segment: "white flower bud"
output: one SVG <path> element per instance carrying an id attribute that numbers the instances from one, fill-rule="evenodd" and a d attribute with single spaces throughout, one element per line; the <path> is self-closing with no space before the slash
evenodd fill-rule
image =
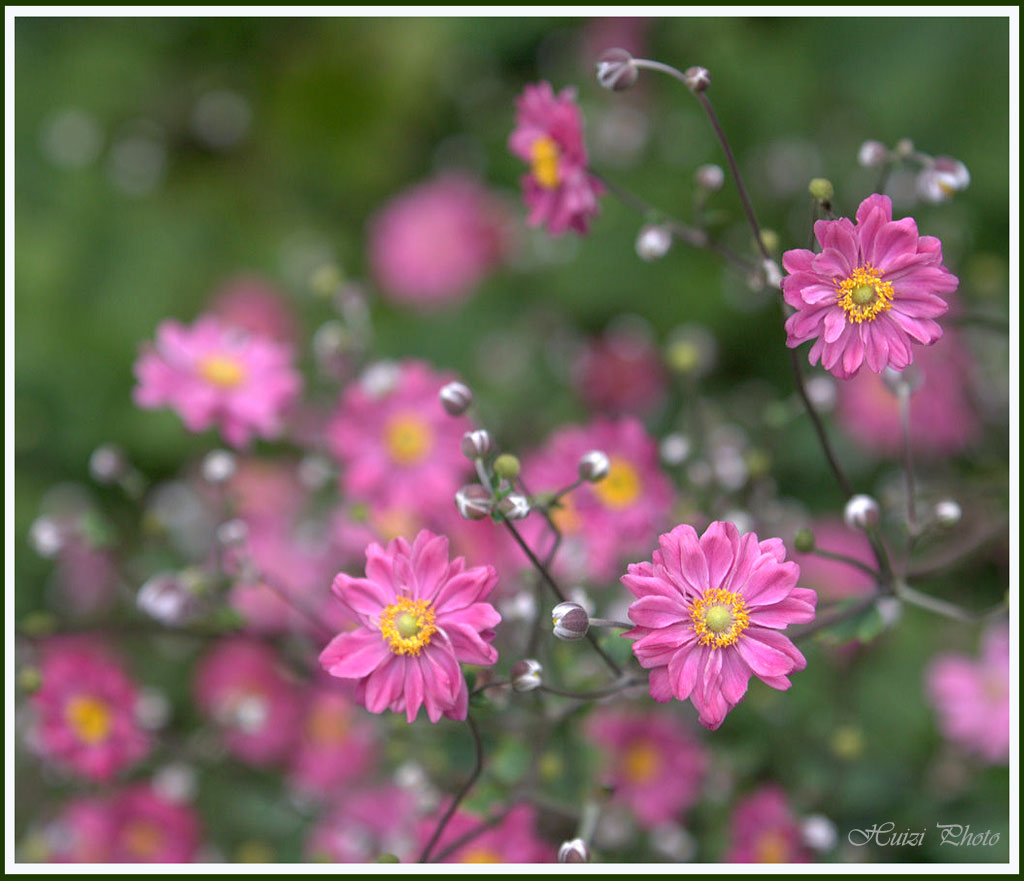
<path id="1" fill-rule="evenodd" d="M 954 500 L 948 499 L 937 502 L 934 508 L 934 516 L 937 523 L 946 528 L 954 526 L 960 522 L 962 515 L 962 511 L 961 506 Z"/>
<path id="2" fill-rule="evenodd" d="M 165 572 L 154 575 L 143 584 L 136 596 L 136 604 L 140 611 L 157 621 L 169 625 L 177 625 L 188 619 L 196 611 L 196 599 L 182 578 L 176 573 Z"/>
<path id="3" fill-rule="evenodd" d="M 666 436 L 661 442 L 659 449 L 660 457 L 665 464 L 671 466 L 677 466 L 683 463 L 689 456 L 692 448 L 691 442 L 684 434 L 674 433 Z"/>
<path id="4" fill-rule="evenodd" d="M 539 687 L 542 683 L 541 675 L 543 671 L 542 665 L 536 659 L 524 659 L 515 663 L 510 670 L 510 680 L 513 690 L 520 693 L 531 691 Z"/>
<path id="5" fill-rule="evenodd" d="M 483 519 L 489 515 L 493 505 L 493 500 L 489 491 L 480 484 L 470 484 L 461 488 L 455 495 L 455 504 L 460 514 L 464 519 L 475 520 Z"/>
<path id="6" fill-rule="evenodd" d="M 123 449 L 113 444 L 104 444 L 97 448 L 90 457 L 89 467 L 91 475 L 98 483 L 105 484 L 113 483 L 122 477 L 128 471 L 128 465 Z"/>
<path id="7" fill-rule="evenodd" d="M 693 66 L 684 71 L 684 79 L 687 86 L 695 93 L 703 92 L 711 85 L 711 79 L 709 71 L 705 68 L 698 66 Z"/>
<path id="8" fill-rule="evenodd" d="M 881 167 L 889 158 L 889 150 L 884 144 L 876 140 L 867 140 L 860 146 L 858 154 L 858 162 L 862 167 L 869 168 Z"/>
<path id="9" fill-rule="evenodd" d="M 715 164 L 706 164 L 698 167 L 695 172 L 695 183 L 701 188 L 707 191 L 712 192 L 720 190 L 724 184 L 725 176 L 723 169 L 719 166 Z"/>
<path id="10" fill-rule="evenodd" d="M 44 558 L 52 558 L 60 551 L 64 543 L 62 530 L 58 523 L 52 518 L 47 516 L 42 516 L 35 520 L 29 529 L 28 540 L 37 554 Z"/>
<path id="11" fill-rule="evenodd" d="M 218 525 L 216 532 L 216 536 L 219 543 L 224 546 L 236 546 L 242 544 L 246 539 L 248 535 L 248 527 L 244 520 L 236 518 Z"/>
<path id="12" fill-rule="evenodd" d="M 525 518 L 530 512 L 531 508 L 528 500 L 524 495 L 517 493 L 511 493 L 498 503 L 497 508 L 506 519 L 511 520 L 517 520 Z"/>
<path id="13" fill-rule="evenodd" d="M 611 90 L 623 90 L 632 86 L 638 78 L 638 71 L 629 52 L 620 48 L 612 48 L 603 53 L 597 63 L 597 78 L 600 85 Z"/>
<path id="14" fill-rule="evenodd" d="M 806 385 L 806 392 L 813 405 L 820 411 L 829 412 L 834 408 L 837 396 L 836 384 L 830 376 L 815 376 L 808 379 Z"/>
<path id="15" fill-rule="evenodd" d="M 445 385 L 440 391 L 439 395 L 441 403 L 447 413 L 452 416 L 462 415 L 471 406 L 473 399 L 472 392 L 469 387 L 460 382 L 454 381 Z"/>
<path id="16" fill-rule="evenodd" d="M 142 728 L 153 731 L 163 728 L 168 722 L 171 716 L 171 704 L 169 698 L 163 690 L 151 687 L 143 687 L 136 698 L 133 709 L 133 714 L 136 721 Z"/>
<path id="17" fill-rule="evenodd" d="M 182 762 L 177 762 L 166 765 L 154 774 L 152 783 L 154 790 L 170 802 L 185 803 L 192 801 L 196 794 L 197 788 L 196 772 L 193 767 Z"/>
<path id="18" fill-rule="evenodd" d="M 964 163 L 949 157 L 937 157 L 931 165 L 923 169 L 918 175 L 916 182 L 916 189 L 921 199 L 929 203 L 936 204 L 949 201 L 956 192 L 966 189 L 970 182 L 970 175 Z"/>
<path id="19" fill-rule="evenodd" d="M 471 460 L 484 459 L 494 451 L 494 445 L 490 435 L 485 429 L 476 429 L 466 432 L 463 436 L 461 443 L 461 450 L 466 457 Z"/>
<path id="20" fill-rule="evenodd" d="M 602 480 L 608 475 L 610 468 L 610 462 L 608 456 L 603 451 L 591 450 L 581 456 L 578 465 L 578 473 L 580 478 L 585 481 L 594 483 Z"/>
<path id="21" fill-rule="evenodd" d="M 552 613 L 553 632 L 557 638 L 570 641 L 583 638 L 589 630 L 589 615 L 581 604 L 571 602 L 563 602 L 553 608 Z"/>
<path id="22" fill-rule="evenodd" d="M 222 449 L 217 449 L 208 453 L 202 461 L 201 472 L 204 480 L 210 483 L 218 484 L 227 481 L 235 474 L 237 461 L 235 455 L 229 451 Z"/>
<path id="23" fill-rule="evenodd" d="M 635 247 L 636 252 L 640 258 L 648 262 L 662 258 L 668 251 L 672 242 L 672 234 L 664 225 L 648 224 L 641 228 L 636 240 Z"/>
<path id="24" fill-rule="evenodd" d="M 877 525 L 880 520 L 880 511 L 878 503 L 873 497 L 865 494 L 859 494 L 851 497 L 844 508 L 844 521 L 850 528 L 861 529 L 866 529 Z"/>
<path id="25" fill-rule="evenodd" d="M 401 369 L 398 364 L 392 361 L 384 361 L 370 365 L 364 370 L 359 379 L 360 384 L 363 390 L 370 398 L 379 399 L 386 397 L 394 391 L 398 384 L 401 374 Z"/>
<path id="26" fill-rule="evenodd" d="M 560 845 L 557 858 L 559 863 L 585 863 L 590 861 L 590 850 L 586 843 L 579 837 L 570 841 L 565 841 Z"/>
<path id="27" fill-rule="evenodd" d="M 816 813 L 805 818 L 801 824 L 801 837 L 803 842 L 808 848 L 820 852 L 829 852 L 836 846 L 838 838 L 835 823 L 826 816 Z"/>
<path id="28" fill-rule="evenodd" d="M 765 283 L 770 287 L 777 289 L 781 289 L 783 274 L 780 266 L 776 261 L 769 259 L 765 259 L 762 264 L 764 273 Z"/>

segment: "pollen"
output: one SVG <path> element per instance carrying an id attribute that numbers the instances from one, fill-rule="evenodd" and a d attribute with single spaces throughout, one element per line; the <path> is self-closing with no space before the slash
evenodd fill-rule
<path id="1" fill-rule="evenodd" d="M 415 465 L 427 457 L 433 446 L 433 433 L 431 428 L 420 416 L 413 414 L 399 414 L 386 425 L 384 441 L 388 454 L 395 463 L 402 466 Z"/>
<path id="2" fill-rule="evenodd" d="M 560 184 L 559 165 L 560 151 L 558 146 L 552 138 L 543 136 L 534 140 L 530 148 L 532 174 L 541 187 L 547 189 L 554 189 Z"/>
<path id="3" fill-rule="evenodd" d="M 380 629 L 382 636 L 394 654 L 419 656 L 422 649 L 430 643 L 432 635 L 438 631 L 434 623 L 435 615 L 430 602 L 426 600 L 413 600 L 407 597 L 399 597 L 396 602 L 385 607 L 380 617 Z"/>
<path id="4" fill-rule="evenodd" d="M 620 457 L 611 457 L 608 475 L 593 486 L 593 490 L 598 499 L 608 508 L 616 510 L 623 509 L 634 503 L 641 494 L 642 484 L 637 471 L 632 464 Z"/>
<path id="5" fill-rule="evenodd" d="M 745 602 L 739 594 L 716 588 L 706 590 L 700 599 L 695 600 L 690 610 L 693 627 L 699 638 L 699 644 L 717 649 L 735 644 L 741 637 L 749 625 L 749 616 L 745 609 Z"/>
<path id="6" fill-rule="evenodd" d="M 203 379 L 216 386 L 225 389 L 232 389 L 238 386 L 245 380 L 246 374 L 245 368 L 238 359 L 225 355 L 211 355 L 200 360 L 198 370 Z"/>
<path id="7" fill-rule="evenodd" d="M 84 743 L 94 745 L 103 742 L 110 734 L 113 720 L 109 706 L 103 701 L 92 696 L 80 695 L 69 700 L 65 712 L 67 721 L 77 737 Z"/>
<path id="8" fill-rule="evenodd" d="M 882 280 L 882 273 L 869 264 L 856 268 L 851 275 L 837 283 L 837 301 L 851 322 L 859 324 L 865 321 L 872 321 L 880 314 L 891 309 L 894 294 L 892 284 Z"/>

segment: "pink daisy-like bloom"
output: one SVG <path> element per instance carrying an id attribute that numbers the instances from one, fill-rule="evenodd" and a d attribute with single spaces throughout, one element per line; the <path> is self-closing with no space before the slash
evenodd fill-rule
<path id="1" fill-rule="evenodd" d="M 793 623 L 806 623 L 814 620 L 817 597 L 813 590 L 796 587 L 800 566 L 785 560 L 785 546 L 780 538 L 759 541 L 754 532 L 741 535 L 733 523 L 716 521 L 699 538 L 694 528 L 683 524 L 661 537 L 651 562 L 632 563 L 621 581 L 637 598 L 627 612 L 635 627 L 623 635 L 634 640 L 633 651 L 642 667 L 650 670 L 650 694 L 656 701 L 689 700 L 698 711 L 700 723 L 711 730 L 719 728 L 728 712 L 744 697 L 752 674 L 774 689 L 787 690 L 791 684 L 787 674 L 806 668 L 804 656 L 780 630 Z"/>
<path id="2" fill-rule="evenodd" d="M 373 862 L 383 854 L 392 854 L 404 860 L 412 859 L 415 842 L 415 804 L 410 792 L 388 784 L 379 788 L 344 792 L 339 802 L 326 813 L 314 827 L 306 843 L 306 853 L 309 859 L 316 862 L 367 863 Z"/>
<path id="3" fill-rule="evenodd" d="M 219 726 L 227 750 L 243 761 L 255 765 L 267 765 L 284 758 L 294 746 L 302 710 L 301 699 L 296 687 L 280 673 L 275 653 L 263 643 L 239 637 L 221 640 L 198 664 L 194 681 L 195 699 L 201 711 Z"/>
<path id="4" fill-rule="evenodd" d="M 134 390 L 134 402 L 144 408 L 170 407 L 177 411 L 190 431 L 199 432 L 217 424 L 226 441 L 236 447 L 245 447 L 255 435 L 270 439 L 280 432 L 285 412 L 294 402 L 301 388 L 301 378 L 291 365 L 292 355 L 289 347 L 271 339 L 250 334 L 207 314 L 189 328 L 173 320 L 163 322 L 158 329 L 155 343 L 146 347 L 133 368 L 139 385 Z"/>
<path id="5" fill-rule="evenodd" d="M 995 625 L 985 634 L 979 659 L 974 659 L 958 654 L 942 654 L 932 661 L 926 673 L 927 693 L 938 714 L 941 730 L 946 738 L 988 763 L 1005 764 L 1009 761 L 1010 731 L 1010 650 L 1008 628 L 1004 625 Z"/>
<path id="6" fill-rule="evenodd" d="M 919 352 L 915 360 L 911 381 L 917 385 L 910 398 L 910 442 L 915 453 L 930 457 L 940 458 L 963 451 L 980 435 L 981 426 L 970 383 L 970 378 L 974 365 L 970 352 L 952 332 L 947 331 L 940 342 Z M 903 439 L 900 402 L 896 394 L 882 377 L 863 372 L 837 388 L 836 420 L 858 445 L 880 456 L 895 456 L 902 453 Z"/>
<path id="7" fill-rule="evenodd" d="M 264 279 L 256 275 L 243 275 L 229 280 L 215 292 L 209 310 L 225 323 L 257 336 L 276 340 L 282 344 L 296 344 L 298 337 L 295 318 L 283 294 Z"/>
<path id="8" fill-rule="evenodd" d="M 510 151 L 530 164 L 530 172 L 521 178 L 525 202 L 530 210 L 527 222 L 531 226 L 545 225 L 550 234 L 559 235 L 570 229 L 586 234 L 590 219 L 599 212 L 598 197 L 604 190 L 603 184 L 587 171 L 587 155 L 583 137 L 583 124 L 574 89 L 566 87 L 556 96 L 549 82 L 526 86 L 517 103 L 516 127 L 510 136 L 508 144 Z"/>
<path id="9" fill-rule="evenodd" d="M 640 714 L 600 710 L 588 722 L 588 734 L 609 753 L 610 761 L 607 779 L 614 788 L 614 798 L 624 802 L 643 826 L 649 828 L 673 819 L 688 808 L 697 800 L 707 764 L 707 755 L 700 743 L 682 726 L 672 718 L 656 713 Z"/>
<path id="10" fill-rule="evenodd" d="M 814 339 L 809 355 L 810 364 L 821 362 L 823 367 L 842 380 L 854 376 L 865 362 L 876 374 L 888 366 L 900 371 L 913 362 L 912 344 L 930 345 L 940 338 L 943 330 L 935 320 L 949 308 L 942 295 L 955 292 L 959 281 L 942 264 L 941 242 L 933 236 L 919 236 L 913 217 L 893 222 L 890 198 L 874 194 L 861 203 L 856 215 L 856 226 L 847 217 L 834 221 L 818 220 L 814 232 L 823 250 L 819 254 L 803 249 L 790 250 L 783 255 L 783 265 L 788 275 L 781 281 L 785 301 L 798 311 L 786 320 L 787 345 L 792 348 Z"/>
<path id="11" fill-rule="evenodd" d="M 740 863 L 803 863 L 808 861 L 808 853 L 801 843 L 800 828 L 790 809 L 785 793 L 780 787 L 768 785 L 761 788 L 739 802 L 734 810 L 731 823 L 732 843 L 725 858 L 725 862 Z"/>
<path id="12" fill-rule="evenodd" d="M 137 763 L 150 751 L 150 737 L 139 726 L 134 715 L 138 692 L 136 685 L 124 672 L 120 664 L 106 648 L 85 638 L 62 637 L 49 640 L 43 647 L 40 665 L 41 687 L 30 699 L 37 716 L 33 742 L 45 758 L 91 780 L 108 781 L 120 771 Z"/>
<path id="13" fill-rule="evenodd" d="M 146 783 L 130 786 L 114 795 L 109 804 L 110 820 L 109 852 L 106 861 L 117 863 L 180 863 L 191 862 L 195 859 L 200 840 L 199 821 L 194 811 L 190 806 L 162 797 Z"/>
<path id="14" fill-rule="evenodd" d="M 445 858 L 445 863 L 541 863 L 554 862 L 556 857 L 555 848 L 536 835 L 536 812 L 526 804 L 512 809 L 501 823 L 483 832 Z M 469 832 L 479 827 L 484 820 L 462 811 L 457 811 L 450 820 L 432 852 L 436 856 Z M 420 843 L 424 846 L 437 827 L 438 818 L 434 817 L 420 824 Z"/>
<path id="15" fill-rule="evenodd" d="M 340 572 L 331 587 L 336 597 L 359 624 L 356 630 L 337 635 L 320 654 L 320 663 L 330 675 L 357 683 L 355 699 L 373 713 L 404 711 L 408 722 L 414 721 L 422 705 L 432 723 L 443 716 L 459 720 L 467 718 L 468 692 L 459 664 L 493 665 L 498 654 L 491 644 L 501 615 L 485 600 L 496 584 L 497 572 L 491 565 L 466 569 L 463 557 L 449 562 L 448 538 L 422 530 L 412 544 L 398 537 L 385 547 L 372 543 L 366 550 L 366 578 L 355 578 Z"/>
<path id="16" fill-rule="evenodd" d="M 378 364 L 363 374 L 361 379 L 347 387 L 328 429 L 328 439 L 332 452 L 343 465 L 342 486 L 346 494 L 356 500 L 420 510 L 451 498 L 466 476 L 470 465 L 461 452 L 461 437 L 472 426 L 467 418 L 449 416 L 440 404 L 438 394 L 441 388 L 455 377 L 449 374 L 436 372 L 422 362 L 408 361 L 399 364 Z"/>
<path id="17" fill-rule="evenodd" d="M 560 490 L 577 479 L 579 457 L 592 450 L 602 450 L 610 459 L 609 475 L 597 483 L 586 483 L 562 498 L 551 515 L 564 536 L 554 568 L 565 577 L 589 579 L 597 583 L 611 581 L 621 571 L 620 564 L 624 558 L 649 551 L 659 530 L 667 526 L 674 495 L 673 487 L 659 467 L 657 445 L 637 419 L 628 416 L 617 421 L 598 419 L 584 427 L 567 427 L 556 432 L 541 451 L 525 458 L 522 473 L 532 493 Z M 545 519 L 535 514 L 523 522 L 522 532 L 533 547 L 542 549 L 553 540 Z"/>
<path id="18" fill-rule="evenodd" d="M 369 255 L 374 277 L 386 299 L 427 309 L 466 299 L 500 261 L 505 250 L 504 233 L 506 209 L 498 197 L 473 178 L 464 175 L 448 174 L 405 191 L 383 207 L 371 222 L 369 232 Z"/>
<path id="19" fill-rule="evenodd" d="M 62 806 L 58 815 L 42 829 L 39 841 L 41 861 L 53 863 L 91 863 L 108 862 L 111 821 L 108 799 L 96 796 L 83 796 L 70 799 Z"/>
<path id="20" fill-rule="evenodd" d="M 659 351 L 645 334 L 626 328 L 613 328 L 598 338 L 590 340 L 572 367 L 573 383 L 580 395 L 591 408 L 606 413 L 628 413 L 641 414 L 653 410 L 663 398 L 666 386 L 666 376 Z"/>

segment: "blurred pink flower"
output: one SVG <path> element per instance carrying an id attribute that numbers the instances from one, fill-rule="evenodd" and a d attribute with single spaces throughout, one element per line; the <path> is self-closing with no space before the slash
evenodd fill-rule
<path id="1" fill-rule="evenodd" d="M 843 562 L 827 559 L 812 553 L 793 551 L 793 559 L 800 565 L 800 584 L 818 592 L 820 600 L 835 601 L 871 594 L 875 587 L 875 580 L 862 570 Z M 841 520 L 825 520 L 814 523 L 812 528 L 817 548 L 850 557 L 872 567 L 877 567 L 877 562 L 864 531 L 851 529 Z"/>
<path id="2" fill-rule="evenodd" d="M 920 382 L 910 399 L 910 434 L 913 451 L 927 456 L 942 457 L 960 452 L 979 436 L 981 426 L 970 385 L 970 376 L 974 366 L 971 354 L 954 334 L 947 331 L 941 341 L 919 353 L 908 377 L 912 383 Z M 894 456 L 902 453 L 903 443 L 899 399 L 881 376 L 863 373 L 840 385 L 837 390 L 836 419 L 845 431 L 862 447 L 881 456 Z"/>
<path id="3" fill-rule="evenodd" d="M 150 751 L 150 738 L 137 724 L 134 712 L 139 691 L 111 653 L 103 646 L 84 637 L 54 637 L 43 644 L 40 661 L 41 687 L 32 695 L 31 703 L 37 715 L 37 727 L 34 740 L 43 757 L 91 780 L 108 781 L 118 772 L 137 763 Z"/>
<path id="4" fill-rule="evenodd" d="M 414 859 L 415 804 L 408 791 L 389 785 L 378 788 L 343 792 L 338 803 L 323 816 L 313 829 L 306 843 L 306 853 L 309 859 L 316 862 L 371 863 L 383 854 L 392 854 L 404 860 Z"/>
<path id="5" fill-rule="evenodd" d="M 495 826 L 483 832 L 445 858 L 445 863 L 540 863 L 555 862 L 555 848 L 537 835 L 535 810 L 526 805 L 521 805 L 512 809 L 504 819 Z M 450 820 L 432 852 L 436 856 L 469 832 L 479 827 L 485 820 L 462 811 L 457 811 Z M 425 845 L 436 828 L 439 817 L 433 817 L 420 823 L 420 844 Z"/>
<path id="6" fill-rule="evenodd" d="M 613 329 L 589 342 L 572 367 L 573 384 L 584 401 L 593 409 L 612 414 L 630 413 L 643 414 L 653 409 L 663 397 L 666 385 L 666 377 L 659 351 L 645 335 L 628 329 Z"/>
<path id="7" fill-rule="evenodd" d="M 673 718 L 655 712 L 639 713 L 622 711 L 599 710 L 590 718 L 587 728 L 589 736 L 610 754 L 610 770 L 606 778 L 614 789 L 614 798 L 625 802 L 641 824 L 647 829 L 671 820 L 697 801 L 707 764 L 707 755 L 701 744 Z"/>
<path id="8" fill-rule="evenodd" d="M 292 368 L 290 348 L 267 338 L 247 334 L 207 314 L 199 319 L 191 328 L 172 320 L 163 322 L 158 329 L 155 344 L 145 347 L 134 368 L 138 383 L 133 394 L 136 404 L 145 408 L 171 407 L 177 411 L 190 431 L 200 432 L 216 424 L 227 442 L 237 447 L 247 446 L 254 434 L 269 439 L 280 433 L 284 413 L 294 402 L 301 388 L 301 376 Z"/>
<path id="9" fill-rule="evenodd" d="M 926 686 L 928 695 L 937 712 L 941 729 L 946 738 L 991 764 L 1006 764 L 1009 760 L 1010 736 L 1010 650 L 1008 629 L 1004 623 L 990 628 L 984 636 L 980 657 L 976 659 L 956 654 L 943 654 L 933 660 L 926 671 Z"/>
<path id="10" fill-rule="evenodd" d="M 420 184 L 400 194 L 382 207 L 371 222 L 369 230 L 369 257 L 374 277 L 386 299 L 427 309 L 466 299 L 502 259 L 504 248 L 505 207 L 495 194 L 470 176 L 448 174 Z"/>
<path id="11" fill-rule="evenodd" d="M 608 582 L 621 571 L 620 564 L 625 557 L 649 551 L 659 531 L 667 525 L 674 494 L 670 481 L 659 469 L 657 446 L 638 419 L 626 417 L 616 421 L 600 418 L 583 427 L 567 427 L 555 432 L 542 450 L 524 459 L 522 474 L 532 494 L 560 490 L 577 479 L 579 458 L 590 450 L 602 450 L 610 459 L 610 474 L 598 483 L 586 483 L 562 498 L 551 515 L 564 536 L 554 567 L 566 577 Z M 551 532 L 543 518 L 536 514 L 524 521 L 521 530 L 534 549 L 544 549 L 551 541 Z"/>
<path id="12" fill-rule="evenodd" d="M 43 831 L 44 851 L 41 855 L 44 861 L 54 863 L 91 863 L 108 862 L 110 857 L 111 818 L 108 799 L 97 796 L 78 796 L 64 803 L 59 813 Z"/>
<path id="13" fill-rule="evenodd" d="M 940 338 L 943 330 L 935 320 L 949 308 L 941 295 L 955 292 L 959 281 L 942 264 L 941 242 L 933 236 L 919 236 L 915 221 L 909 217 L 893 223 L 891 199 L 875 193 L 858 207 L 856 226 L 847 219 L 816 221 L 815 234 L 823 249 L 820 255 L 802 248 L 785 252 L 782 263 L 788 274 L 782 282 L 785 301 L 798 311 L 786 320 L 787 345 L 792 348 L 814 339 L 808 358 L 844 380 L 854 376 L 865 362 L 876 374 L 888 366 L 901 371 L 913 361 L 912 344 L 930 345 Z"/>
<path id="14" fill-rule="evenodd" d="M 777 785 L 764 786 L 739 802 L 733 812 L 731 824 L 731 845 L 725 857 L 725 862 L 738 863 L 802 863 L 808 861 L 808 853 L 801 844 L 800 829 L 790 810 L 784 791 Z"/>
<path id="15" fill-rule="evenodd" d="M 257 275 L 241 275 L 227 281 L 215 291 L 209 310 L 225 324 L 233 326 L 255 336 L 272 339 L 284 344 L 293 345 L 298 341 L 295 317 L 283 294 L 266 280 Z"/>
<path id="16" fill-rule="evenodd" d="M 699 713 L 699 722 L 711 730 L 719 728 L 728 712 L 744 697 L 752 674 L 775 689 L 789 689 L 788 673 L 806 668 L 805 658 L 792 642 L 779 632 L 790 624 L 812 622 L 817 598 L 813 590 L 795 587 L 801 570 L 794 562 L 786 562 L 783 542 L 776 538 L 760 541 L 754 533 L 741 534 L 731 522 L 713 522 L 699 539 L 693 527 L 681 525 L 661 537 L 652 562 L 631 563 L 621 581 L 637 598 L 627 614 L 637 626 L 623 635 L 636 640 L 632 649 L 642 667 L 650 670 L 650 694 L 657 701 L 690 700 Z"/>
<path id="17" fill-rule="evenodd" d="M 440 405 L 438 392 L 453 376 L 436 372 L 422 362 L 407 361 L 400 364 L 377 364 L 346 388 L 328 429 L 328 440 L 332 451 L 343 466 L 342 485 L 345 493 L 357 500 L 427 511 L 436 506 L 453 504 L 453 497 L 470 467 L 460 448 L 462 434 L 472 426 L 466 418 L 449 416 Z"/>
<path id="18" fill-rule="evenodd" d="M 385 548 L 373 543 L 366 550 L 366 578 L 354 578 L 340 572 L 332 587 L 337 599 L 361 625 L 357 630 L 337 635 L 321 653 L 320 663 L 330 675 L 357 682 L 356 700 L 373 713 L 404 711 L 410 724 L 424 705 L 431 723 L 442 717 L 465 719 L 469 694 L 459 664 L 492 665 L 498 654 L 491 645 L 500 616 L 492 606 L 484 601 L 498 580 L 493 566 L 466 568 L 462 557 L 449 562 L 448 539 L 423 530 L 412 544 L 398 537 Z"/>
<path id="19" fill-rule="evenodd" d="M 227 750 L 243 761 L 255 765 L 271 764 L 284 758 L 295 744 L 302 707 L 297 687 L 279 672 L 277 659 L 272 649 L 262 643 L 242 637 L 224 638 L 208 652 L 199 663 L 194 678 L 195 699 L 201 711 L 219 726 Z"/>
<path id="20" fill-rule="evenodd" d="M 531 226 L 545 225 L 551 235 L 559 235 L 570 229 L 586 234 L 590 219 L 598 213 L 598 197 L 604 190 L 603 184 L 587 171 L 587 155 L 583 137 L 583 123 L 574 88 L 565 88 L 556 96 L 549 82 L 542 82 L 535 85 L 527 85 L 517 101 L 516 127 L 510 136 L 508 144 L 510 151 L 530 164 L 530 172 L 521 178 L 524 198 L 530 211 L 527 222 Z"/>

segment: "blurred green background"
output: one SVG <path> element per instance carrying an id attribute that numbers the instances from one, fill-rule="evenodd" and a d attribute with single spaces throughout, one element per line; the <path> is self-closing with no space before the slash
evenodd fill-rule
<path id="1" fill-rule="evenodd" d="M 505 150 L 517 93 L 538 79 L 579 87 L 594 165 L 683 219 L 690 217 L 693 168 L 722 158 L 696 102 L 673 80 L 650 76 L 634 92 L 605 93 L 591 74 L 602 34 L 616 31 L 609 22 L 528 17 L 415 19 L 19 18 L 15 24 L 16 294 L 16 533 L 18 614 L 40 607 L 49 564 L 30 553 L 24 539 L 46 489 L 61 480 L 87 480 L 89 454 L 100 443 L 115 440 L 153 477 L 169 473 L 211 441 L 185 434 L 175 416 L 133 408 L 131 366 L 141 343 L 166 316 L 190 322 L 220 283 L 239 272 L 259 272 L 291 295 L 309 333 L 331 313 L 295 268 L 308 250 L 331 255 L 351 279 L 365 276 L 364 225 L 382 201 L 442 168 L 456 165 L 479 172 L 521 211 L 517 190 L 522 164 Z M 906 136 L 925 152 L 960 158 L 971 171 L 971 187 L 951 204 L 913 209 L 922 232 L 939 235 L 968 307 L 1005 315 L 1009 220 L 1009 26 L 1006 19 L 666 18 L 648 22 L 645 54 L 684 67 L 699 63 L 712 71 L 712 98 L 748 178 L 761 223 L 778 231 L 783 247 L 806 247 L 810 212 L 805 181 L 820 174 L 834 180 L 837 213 L 851 215 L 877 175 L 856 166 L 857 148 L 868 137 L 891 144 Z M 701 321 L 716 333 L 721 359 L 708 391 L 728 391 L 752 377 L 769 381 L 782 396 L 792 389 L 777 306 L 705 254 L 677 247 L 655 264 L 638 261 L 632 247 L 641 219 L 607 198 L 590 236 L 557 240 L 526 232 L 520 262 L 487 282 L 468 305 L 425 317 L 375 302 L 376 351 L 383 355 L 423 357 L 469 376 L 495 425 L 524 445 L 538 443 L 554 425 L 585 412 L 550 366 L 560 327 L 596 332 L 623 311 L 647 318 L 661 342 L 678 323 Z M 918 697 L 925 647 L 951 644 L 973 651 L 974 638 L 920 613 L 910 613 L 906 626 L 867 667 L 858 668 L 850 693 L 821 711 L 822 731 L 846 714 L 862 727 L 873 772 L 865 778 L 822 746 L 820 757 L 780 742 L 780 761 L 811 763 L 803 785 L 825 802 L 834 787 L 852 793 L 848 817 L 921 825 L 900 789 L 920 784 L 927 751 L 888 756 L 887 744 L 936 737 Z M 775 463 L 781 489 L 820 510 L 839 501 L 804 425 Z M 998 769 L 936 821 L 1004 824 L 1008 781 Z M 219 145 L 195 120 L 203 95 L 234 94 L 241 138 Z M 648 137 L 630 154 L 612 125 L 596 140 L 598 121 L 624 106 L 639 111 Z M 754 253 L 731 185 L 711 201 L 727 218 L 719 234 L 740 252 Z M 503 374 L 485 361 L 495 343 L 532 334 L 535 348 Z M 994 462 L 960 462 L 961 472 L 1000 481 L 1005 438 L 996 437 Z M 1001 566 L 979 575 L 978 607 L 1002 596 Z M 77 122 L 78 152 L 55 148 L 54 126 Z M 976 853 L 935 852 L 933 859 L 979 858 Z M 730 741 L 756 734 L 734 725 Z M 801 692 L 811 696 L 812 661 Z"/>

